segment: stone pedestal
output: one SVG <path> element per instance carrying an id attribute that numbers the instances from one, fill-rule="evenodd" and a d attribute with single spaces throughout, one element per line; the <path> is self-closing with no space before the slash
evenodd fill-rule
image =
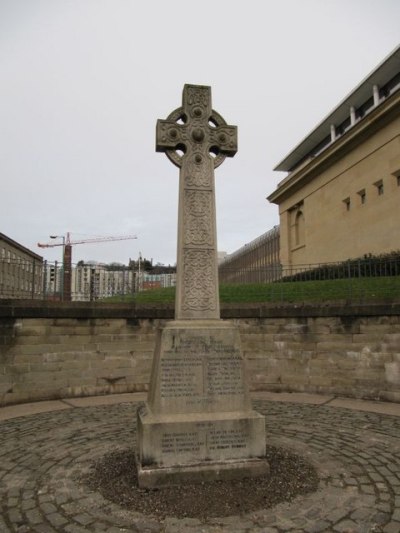
<path id="1" fill-rule="evenodd" d="M 239 330 L 232 324 L 219 320 L 207 320 L 185 321 L 171 321 L 159 331 L 153 362 L 148 402 L 138 410 L 138 443 L 137 458 L 139 486 L 148 488 L 188 481 L 194 482 L 265 474 L 270 470 L 265 458 L 265 418 L 252 410 L 246 384 L 244 363 L 240 348 Z"/>

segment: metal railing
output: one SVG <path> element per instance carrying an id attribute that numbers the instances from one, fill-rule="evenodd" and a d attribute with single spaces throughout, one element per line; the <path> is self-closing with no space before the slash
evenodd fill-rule
<path id="1" fill-rule="evenodd" d="M 400 298 L 400 255 L 383 258 L 367 258 L 335 263 L 289 266 L 277 264 L 272 266 L 231 268 L 225 264 L 219 271 L 220 285 L 255 285 L 255 290 L 259 291 L 260 301 L 285 301 L 317 298 L 321 299 L 340 298 L 350 299 L 387 297 Z M 64 271 L 62 263 L 33 261 L 0 261 L 0 299 L 37 299 L 59 301 L 91 301 L 102 300 L 113 297 L 131 297 L 143 289 L 158 288 L 175 284 L 169 274 L 152 278 L 143 272 L 138 272 L 126 266 L 116 265 L 82 264 L 73 265 L 70 290 L 66 291 L 64 285 Z M 334 280 L 338 283 L 330 283 Z"/>
<path id="2" fill-rule="evenodd" d="M 73 265 L 72 270 L 69 276 L 65 275 L 63 264 L 58 262 L 51 263 L 46 261 L 42 263 L 35 261 L 23 260 L 25 261 L 0 261 L 0 298 L 7 299 L 39 299 L 59 301 L 65 300 L 72 301 L 92 301 L 118 295 L 124 296 L 133 294 L 140 289 L 140 283 L 141 277 L 137 272 L 126 266 L 120 265 L 116 266 L 112 265 L 84 264 Z M 65 287 L 66 279 L 71 286 Z"/>
<path id="3" fill-rule="evenodd" d="M 254 290 L 259 292 L 259 301 L 339 300 L 337 299 L 356 300 L 386 298 L 400 298 L 400 254 L 381 258 L 371 257 L 335 263 L 313 264 L 308 264 L 292 266 L 272 265 L 267 267 L 259 268 L 250 266 L 237 269 L 224 268 L 220 273 L 220 284 L 233 285 L 254 285 Z M 251 288 L 247 288 L 247 294 L 251 294 Z"/>

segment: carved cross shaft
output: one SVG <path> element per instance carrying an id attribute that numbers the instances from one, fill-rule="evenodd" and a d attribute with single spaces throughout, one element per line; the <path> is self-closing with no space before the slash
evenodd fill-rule
<path id="1" fill-rule="evenodd" d="M 158 120 L 156 131 L 156 151 L 165 152 L 171 161 L 180 168 L 178 228 L 177 279 L 175 313 L 175 319 L 220 319 L 219 307 L 215 196 L 214 169 L 222 163 L 226 157 L 233 157 L 237 150 L 237 126 L 229 126 L 221 116 L 212 109 L 211 100 L 211 87 L 185 84 L 183 92 L 183 105 L 171 113 L 166 120 Z"/>

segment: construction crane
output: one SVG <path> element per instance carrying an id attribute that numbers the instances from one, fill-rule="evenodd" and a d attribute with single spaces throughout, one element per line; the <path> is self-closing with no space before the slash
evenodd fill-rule
<path id="1" fill-rule="evenodd" d="M 70 234 L 68 231 L 65 236 L 50 235 L 50 238 L 54 239 L 59 237 L 63 239 L 61 243 L 37 243 L 38 247 L 43 248 L 48 248 L 62 246 L 63 248 L 63 287 L 62 296 L 64 301 L 71 301 L 71 291 L 72 269 L 72 245 L 115 241 L 137 239 L 136 235 L 111 236 L 103 237 L 98 237 L 71 241 Z"/>

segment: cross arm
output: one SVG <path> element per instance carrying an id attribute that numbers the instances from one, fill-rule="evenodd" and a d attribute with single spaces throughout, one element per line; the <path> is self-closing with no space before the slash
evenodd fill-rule
<path id="1" fill-rule="evenodd" d="M 162 120 L 158 119 L 156 127 L 156 152 L 164 152 L 168 150 L 173 150 L 177 148 L 180 144 L 183 144 L 186 139 L 186 135 L 185 126 L 176 123 L 168 120 Z"/>
<path id="2" fill-rule="evenodd" d="M 219 152 L 229 157 L 231 157 L 235 155 L 238 149 L 237 136 L 237 126 L 222 125 L 215 128 L 210 128 L 210 142 L 211 146 L 215 147 Z"/>

